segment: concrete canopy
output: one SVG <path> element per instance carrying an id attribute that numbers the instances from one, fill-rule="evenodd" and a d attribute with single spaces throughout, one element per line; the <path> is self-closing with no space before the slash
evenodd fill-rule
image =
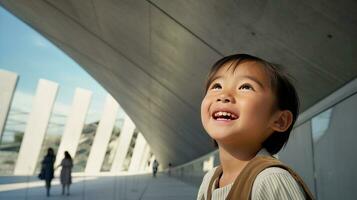
<path id="1" fill-rule="evenodd" d="M 165 168 L 169 161 L 176 165 L 185 163 L 213 150 L 213 145 L 201 126 L 200 117 L 200 105 L 203 94 L 203 87 L 206 75 L 213 62 L 222 56 L 234 53 L 249 53 L 285 66 L 287 71 L 296 79 L 295 84 L 301 97 L 303 111 L 352 79 L 356 77 L 357 73 L 355 58 L 357 54 L 357 14 L 357 2 L 350 0 L 340 3 L 336 1 L 257 1 L 245 0 L 241 1 L 225 0 L 220 1 L 210 0 L 119 0 L 0 0 L 1 5 L 49 39 L 77 62 L 115 97 L 145 137 L 154 153 Z"/>

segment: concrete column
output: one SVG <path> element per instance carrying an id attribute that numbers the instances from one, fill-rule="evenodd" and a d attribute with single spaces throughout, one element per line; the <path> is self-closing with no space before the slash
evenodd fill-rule
<path id="1" fill-rule="evenodd" d="M 59 147 L 57 153 L 55 165 L 59 165 L 64 157 L 64 152 L 67 150 L 74 159 L 79 142 L 80 136 L 82 132 L 89 105 L 91 100 L 92 92 L 81 88 L 77 88 L 75 92 L 73 102 L 71 108 L 65 127 Z"/>
<path id="2" fill-rule="evenodd" d="M 141 162 L 140 166 L 139 171 L 145 171 L 145 169 L 148 164 L 147 162 L 149 158 L 150 154 L 150 147 L 146 142 L 145 148 L 142 159 L 141 158 Z"/>
<path id="3" fill-rule="evenodd" d="M 86 173 L 93 173 L 91 174 L 99 173 L 103 162 L 109 141 L 113 130 L 118 110 L 119 106 L 115 99 L 112 96 L 108 95 L 105 105 L 103 113 L 96 132 L 91 150 L 88 159 L 85 170 Z"/>
<path id="4" fill-rule="evenodd" d="M 0 142 L 1 140 L 3 131 L 8 114 L 11 103 L 16 86 L 18 79 L 18 75 L 12 72 L 7 71 L 3 70 L 0 69 L 0 120 Z"/>
<path id="5" fill-rule="evenodd" d="M 138 135 L 138 139 L 137 137 L 136 142 L 133 152 L 133 153 L 129 167 L 128 171 L 131 172 L 135 172 L 139 171 L 140 164 L 142 159 L 145 148 L 146 142 L 142 134 L 140 132 Z"/>
<path id="6" fill-rule="evenodd" d="M 40 79 L 37 88 L 36 94 L 33 101 L 32 110 L 29 115 L 29 118 L 26 126 L 24 135 L 15 167 L 14 171 L 14 175 L 32 175 L 34 172 L 43 141 L 47 128 L 49 120 L 55 100 L 58 88 L 58 84 L 47 80 Z"/>
<path id="7" fill-rule="evenodd" d="M 117 148 L 114 160 L 111 168 L 111 172 L 114 173 L 118 172 L 123 170 L 123 164 L 130 145 L 131 140 L 134 132 L 135 126 L 134 124 L 128 116 L 126 116 L 120 135 L 118 141 Z"/>

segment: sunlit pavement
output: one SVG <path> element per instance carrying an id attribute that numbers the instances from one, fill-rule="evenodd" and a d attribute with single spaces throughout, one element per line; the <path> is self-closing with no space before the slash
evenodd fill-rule
<path id="1" fill-rule="evenodd" d="M 51 197 L 46 197 L 45 192 L 44 181 L 40 181 L 35 177 L 0 177 L 0 200 L 16 200 L 25 199 L 29 200 L 56 199 L 68 199 L 81 200 L 86 199 L 90 200 L 94 199 L 115 200 L 190 200 L 195 199 L 198 189 L 192 185 L 183 182 L 177 179 L 168 176 L 164 174 L 159 174 L 155 179 L 150 175 L 124 176 L 108 177 L 74 177 L 70 190 L 70 195 L 68 196 L 60 194 L 62 189 L 58 179 L 59 178 L 54 179 L 51 190 Z"/>

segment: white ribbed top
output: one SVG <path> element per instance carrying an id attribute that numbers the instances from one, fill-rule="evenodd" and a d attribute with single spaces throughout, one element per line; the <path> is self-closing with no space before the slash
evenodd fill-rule
<path id="1" fill-rule="evenodd" d="M 305 199 L 304 192 L 300 185 L 296 181 L 287 170 L 277 167 L 272 167 L 266 169 L 259 173 L 256 179 L 253 184 L 252 193 L 252 200 L 265 200 L 288 199 L 292 199 L 296 200 Z M 211 179 L 217 167 L 215 167 L 206 173 L 204 177 L 198 193 L 197 200 L 206 199 L 207 195 L 208 186 Z M 233 184 L 233 181 L 232 183 L 220 188 L 212 188 L 212 200 L 224 200 L 228 194 Z M 270 155 L 264 148 L 256 155 Z M 215 186 L 215 182 L 219 179 L 216 179 L 212 185 Z"/>

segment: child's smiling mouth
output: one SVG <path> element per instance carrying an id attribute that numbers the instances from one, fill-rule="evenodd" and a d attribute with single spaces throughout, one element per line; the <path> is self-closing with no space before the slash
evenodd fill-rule
<path id="1" fill-rule="evenodd" d="M 212 116 L 214 120 L 221 121 L 230 121 L 238 119 L 238 115 L 230 111 L 216 111 L 214 112 L 213 112 Z"/>

